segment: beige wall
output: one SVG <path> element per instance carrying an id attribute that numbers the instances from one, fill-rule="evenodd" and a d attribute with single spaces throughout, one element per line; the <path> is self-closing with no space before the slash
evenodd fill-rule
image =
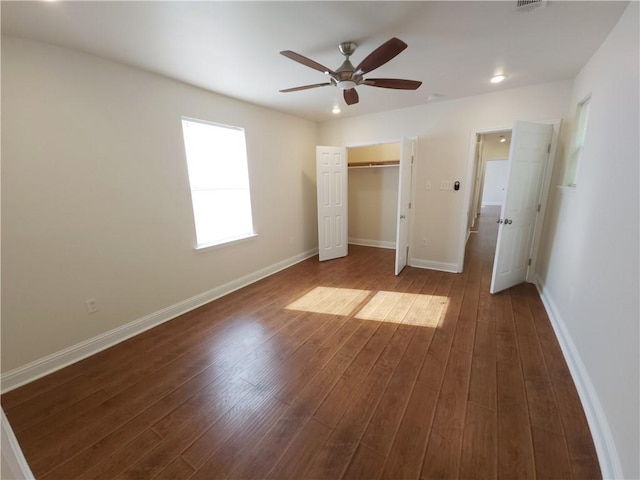
<path id="1" fill-rule="evenodd" d="M 604 473 L 610 477 L 634 479 L 640 478 L 638 455 L 640 448 L 639 322 L 640 314 L 638 301 L 640 256 L 639 197 L 639 86 L 639 18 L 640 4 L 632 1 L 617 26 L 576 78 L 572 94 L 570 119 L 573 120 L 577 104 L 591 94 L 591 105 L 586 136 L 575 188 L 554 189 L 545 226 L 539 276 L 545 296 L 568 341 L 575 369 L 584 376 L 579 386 L 594 406 L 586 412 L 602 424 L 592 428 L 600 453 L 608 449 L 614 452 L 603 464 Z M 564 174 L 563 165 L 558 163 L 553 184 L 562 186 Z M 569 145 L 571 129 L 567 129 L 563 144 Z"/>
<path id="2" fill-rule="evenodd" d="M 221 96 L 165 78 L 77 52 L 3 36 L 2 49 L 2 372 L 9 371 L 259 270 L 317 248 L 315 169 L 317 124 Z M 194 253 L 195 236 L 180 119 L 182 115 L 246 128 L 254 223 L 257 237 L 243 243 L 198 254 Z M 100 311 L 88 315 L 84 300 L 95 298 Z"/>
<path id="3" fill-rule="evenodd" d="M 398 166 L 379 168 L 351 168 L 348 173 L 349 197 L 349 218 L 348 222 L 349 234 L 349 242 L 359 244 L 389 248 L 395 248 L 398 184 Z"/>
<path id="4" fill-rule="evenodd" d="M 399 161 L 400 155 L 400 143 L 384 143 L 382 144 L 354 147 L 348 149 L 348 159 L 349 163 L 365 163 L 374 162 Z"/>
<path id="5" fill-rule="evenodd" d="M 460 269 L 461 243 L 466 235 L 466 222 L 468 206 L 467 190 L 472 187 L 472 180 L 466 178 L 468 162 L 472 153 L 472 136 L 475 132 L 510 129 L 515 120 L 550 120 L 567 117 L 572 81 L 564 81 L 504 91 L 491 94 L 435 103 L 404 109 L 352 118 L 334 120 L 320 125 L 320 143 L 328 145 L 359 145 L 397 140 L 404 136 L 417 136 L 417 162 L 414 168 L 415 191 L 413 197 L 415 207 L 412 214 L 412 236 L 410 240 L 410 262 L 415 265 L 453 270 Z M 461 181 L 460 191 L 438 189 L 441 180 Z M 432 185 L 430 190 L 426 189 L 427 181 Z"/>

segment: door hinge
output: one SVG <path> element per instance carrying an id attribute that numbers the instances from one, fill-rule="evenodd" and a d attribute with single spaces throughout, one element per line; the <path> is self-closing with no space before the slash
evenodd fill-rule
<path id="1" fill-rule="evenodd" d="M 408 207 L 410 210 L 412 206 L 411 202 L 409 202 Z"/>
<path id="2" fill-rule="evenodd" d="M 528 266 L 531 266 L 532 260 L 530 257 L 528 260 Z"/>
<path id="3" fill-rule="evenodd" d="M 548 145 L 547 151 L 548 155 L 550 152 L 551 146 L 550 142 Z"/>
<path id="4" fill-rule="evenodd" d="M 537 212 L 540 212 L 541 208 L 541 204 L 538 204 L 537 208 Z"/>
<path id="5" fill-rule="evenodd" d="M 414 163 L 414 157 L 412 154 L 411 159 L 411 165 L 415 164 Z"/>

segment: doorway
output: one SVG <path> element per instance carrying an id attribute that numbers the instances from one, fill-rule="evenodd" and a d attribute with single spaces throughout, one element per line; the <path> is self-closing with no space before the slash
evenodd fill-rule
<path id="1" fill-rule="evenodd" d="M 511 129 L 494 132 L 477 134 L 476 146 L 477 145 L 474 161 L 474 181 L 467 227 L 468 235 L 477 231 L 479 217 L 482 213 L 482 206 L 503 206 L 508 174 L 508 161 L 511 138 Z"/>
<path id="2" fill-rule="evenodd" d="M 494 203 L 501 203 L 495 252 L 490 291 L 496 293 L 522 282 L 533 282 L 538 249 L 557 144 L 560 120 L 543 122 L 532 122 L 516 121 L 511 130 L 506 128 L 474 133 L 472 140 L 472 151 L 468 168 L 469 178 L 474 179 L 466 200 L 467 209 L 463 219 L 467 234 L 462 240 L 460 265 L 464 263 L 464 247 L 482 213 L 483 198 L 485 204 L 489 203 L 487 199 L 489 193 L 485 189 L 500 189 L 499 185 L 487 185 L 487 167 L 491 161 L 504 160 L 504 151 L 508 150 L 507 181 L 503 196 Z M 510 143 L 509 149 L 499 145 Z M 490 179 L 496 183 L 501 182 L 495 178 Z"/>
<path id="3" fill-rule="evenodd" d="M 397 213 L 400 147 L 400 143 L 386 143 L 376 145 L 353 147 L 347 147 L 348 163 L 348 240 L 349 244 L 391 249 L 396 249 L 396 225 Z"/>
<path id="4" fill-rule="evenodd" d="M 412 176 L 416 139 L 403 138 L 399 141 L 356 147 L 316 146 L 316 164 L 318 220 L 319 260 L 323 261 L 346 256 L 348 252 L 347 246 L 349 242 L 379 247 L 396 248 L 395 275 L 399 274 L 408 261 Z M 365 199 L 358 199 L 352 209 L 352 215 L 357 216 L 353 208 L 360 208 L 366 218 L 358 225 L 355 233 L 350 231 L 349 220 L 349 170 L 355 171 L 362 168 L 363 172 L 354 183 L 365 186 Z M 395 225 L 395 242 L 392 243 L 391 229 Z M 376 185 L 387 186 L 381 191 Z M 394 222 L 383 220 L 393 218 Z"/>

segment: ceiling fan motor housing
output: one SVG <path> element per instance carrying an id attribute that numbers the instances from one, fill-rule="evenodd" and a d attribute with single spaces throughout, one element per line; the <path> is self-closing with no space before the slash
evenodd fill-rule
<path id="1" fill-rule="evenodd" d="M 339 44 L 338 48 L 341 54 L 342 54 L 348 57 L 348 56 L 352 55 L 357 47 L 357 44 L 354 42 L 349 42 L 351 41 L 347 42 L 343 42 Z"/>
<path id="2" fill-rule="evenodd" d="M 357 47 L 356 42 L 344 42 L 338 45 L 338 49 L 346 58 L 342 64 L 335 72 L 335 77 L 336 85 L 342 90 L 350 90 L 360 84 L 362 80 L 362 75 L 354 75 L 355 69 L 349 59 L 349 58 L 354 52 Z"/>

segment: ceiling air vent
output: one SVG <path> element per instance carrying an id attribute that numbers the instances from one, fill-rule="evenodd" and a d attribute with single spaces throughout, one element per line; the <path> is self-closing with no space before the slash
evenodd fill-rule
<path id="1" fill-rule="evenodd" d="M 517 0 L 517 9 L 522 11 L 526 10 L 530 10 L 537 7 L 547 4 L 547 0 Z"/>

